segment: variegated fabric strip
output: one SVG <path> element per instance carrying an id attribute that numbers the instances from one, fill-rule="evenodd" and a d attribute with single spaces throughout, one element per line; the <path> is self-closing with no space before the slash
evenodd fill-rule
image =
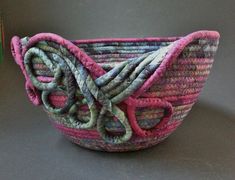
<path id="1" fill-rule="evenodd" d="M 25 68 L 34 86 L 41 91 L 41 96 L 45 109 L 68 124 L 70 128 L 89 129 L 96 126 L 98 131 L 103 139 L 108 143 L 119 144 L 128 141 L 132 135 L 132 130 L 125 114 L 116 104 L 120 103 L 125 99 L 133 94 L 137 89 L 141 87 L 146 80 L 154 73 L 161 63 L 169 50 L 173 45 L 173 43 L 157 50 L 146 53 L 136 58 L 132 58 L 120 63 L 115 67 L 102 76 L 101 76 L 94 80 L 89 72 L 67 49 L 60 45 L 53 42 L 42 41 L 31 48 L 28 49 L 24 57 L 24 62 Z M 33 71 L 32 62 L 37 59 L 42 61 L 47 67 L 49 71 L 53 73 L 54 77 L 52 81 L 48 82 L 45 82 L 38 80 Z M 110 113 L 119 120 L 125 130 L 125 133 L 117 136 L 109 135 L 104 127 L 110 117 Z M 67 101 L 63 108 L 57 108 L 50 104 L 49 97 L 50 93 L 60 91 L 67 95 Z M 87 104 L 90 111 L 90 118 L 85 119 L 79 119 L 77 112 L 79 108 L 82 104 Z M 77 98 L 78 94 L 82 95 L 84 98 L 82 101 Z M 27 39 L 22 39 L 23 44 L 27 44 Z M 101 108 L 97 107 L 97 102 L 103 106 Z"/>

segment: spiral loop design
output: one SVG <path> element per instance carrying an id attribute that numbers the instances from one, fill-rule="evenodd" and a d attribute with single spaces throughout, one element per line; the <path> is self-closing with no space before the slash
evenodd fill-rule
<path id="1" fill-rule="evenodd" d="M 31 47 L 25 52 L 24 59 L 24 64 L 26 72 L 32 83 L 41 93 L 41 99 L 46 110 L 64 121 L 69 122 L 70 128 L 89 129 L 97 126 L 98 131 L 104 140 L 109 143 L 118 144 L 128 141 L 132 135 L 132 130 L 125 113 L 116 105 L 118 104 L 131 96 L 137 89 L 141 87 L 146 80 L 154 73 L 161 63 L 169 50 L 173 45 L 173 43 L 154 51 L 146 53 L 137 58 L 132 58 L 121 63 L 103 75 L 95 79 L 94 80 L 89 70 L 66 48 L 56 42 L 48 41 L 40 41 Z M 40 59 L 46 66 L 53 75 L 53 79 L 49 82 L 42 82 L 35 76 L 33 71 L 32 62 L 35 59 Z M 107 114 L 111 114 L 121 123 L 125 130 L 125 133 L 117 136 L 111 135 L 106 131 L 105 125 L 108 120 Z M 90 118 L 83 120 L 79 119 L 76 113 L 80 106 L 81 102 L 76 97 L 77 90 L 82 94 L 90 111 Z M 49 95 L 53 92 L 59 92 L 57 91 L 63 92 L 67 97 L 64 107 L 56 108 L 51 105 L 49 99 Z M 97 102 L 101 105 L 101 109 L 98 107 Z M 27 45 L 27 41 L 23 43 Z"/>

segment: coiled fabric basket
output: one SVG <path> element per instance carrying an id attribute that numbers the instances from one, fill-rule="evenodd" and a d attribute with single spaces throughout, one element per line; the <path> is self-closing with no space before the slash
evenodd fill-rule
<path id="1" fill-rule="evenodd" d="M 219 34 L 214 31 L 198 31 L 183 37 L 157 38 L 102 39 L 69 41 L 53 33 L 41 33 L 31 37 L 20 38 L 16 36 L 12 38 L 11 45 L 12 53 L 16 62 L 20 67 L 26 79 L 25 87 L 29 98 L 34 105 L 42 105 L 49 116 L 53 125 L 73 142 L 87 148 L 106 151 L 132 151 L 150 147 L 160 142 L 170 135 L 182 122 L 191 109 L 197 99 L 212 66 L 214 56 L 218 46 Z"/>

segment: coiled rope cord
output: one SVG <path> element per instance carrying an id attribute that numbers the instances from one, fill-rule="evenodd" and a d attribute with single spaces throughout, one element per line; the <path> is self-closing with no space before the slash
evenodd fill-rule
<path id="1" fill-rule="evenodd" d="M 127 113 L 132 129 L 140 136 L 156 135 L 159 131 L 158 128 L 164 126 L 157 126 L 149 131 L 140 128 L 136 120 L 134 115 L 136 107 L 153 107 L 167 109 L 170 113 L 163 118 L 160 123 L 164 125 L 167 123 L 172 113 L 172 108 L 171 104 L 158 98 L 153 98 L 146 100 L 143 98 L 137 98 L 140 94 L 148 89 L 156 81 L 160 79 L 169 66 L 183 50 L 185 46 L 194 40 L 200 38 L 209 38 L 218 39 L 220 35 L 216 32 L 210 31 L 198 31 L 179 39 L 175 46 L 171 49 L 171 45 L 154 52 L 145 54 L 141 57 L 126 61 L 122 63 L 108 72 L 101 68 L 98 64 L 71 42 L 57 35 L 50 33 L 40 33 L 30 38 L 29 41 L 21 40 L 16 36 L 12 38 L 12 53 L 17 63 L 21 67 L 26 79 L 26 89 L 31 100 L 36 105 L 40 105 L 42 100 L 46 109 L 51 112 L 72 121 L 76 120 L 73 125 L 83 128 L 93 127 L 97 122 L 97 129 L 102 137 L 106 142 L 119 144 L 127 141 L 131 138 L 132 131 L 123 111 L 116 106 L 117 103 L 122 101 L 128 106 Z M 39 57 L 41 51 L 41 55 L 48 63 L 49 69 L 54 75 L 54 80 L 46 84 L 38 80 L 32 73 L 31 58 Z M 125 135 L 114 137 L 109 135 L 105 130 L 106 116 L 110 111 L 123 124 L 126 131 Z M 77 102 L 75 97 L 78 90 L 74 93 L 74 89 L 80 89 L 81 92 L 92 113 L 94 118 L 91 118 L 87 121 L 79 121 L 75 115 L 77 110 L 82 102 Z M 63 91 L 68 97 L 64 107 L 60 108 L 54 108 L 47 99 L 49 94 L 54 91 Z M 46 89 L 42 90 L 42 98 L 38 97 L 41 93 L 37 87 L 37 83 Z M 102 106 L 100 111 L 96 106 L 94 101 L 98 101 Z M 24 58 L 29 50 L 29 61 Z M 29 49 L 35 48 L 32 52 L 33 55 L 31 57 Z M 155 53 L 157 55 L 151 60 L 150 56 Z M 32 74 L 30 79 L 26 70 L 26 65 L 28 72 Z M 42 50 L 44 45 L 48 50 Z M 36 80 L 32 85 L 32 79 Z M 54 41 L 54 45 L 49 44 Z M 37 47 L 38 44 L 42 47 Z M 148 63 L 147 58 L 149 58 L 149 63 Z M 65 82 L 64 85 L 61 81 Z M 162 54 L 162 56 L 156 53 Z"/>

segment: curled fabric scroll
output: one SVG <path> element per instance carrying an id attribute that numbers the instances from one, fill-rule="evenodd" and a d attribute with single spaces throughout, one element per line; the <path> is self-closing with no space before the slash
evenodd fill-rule
<path id="1" fill-rule="evenodd" d="M 168 46 L 159 49 L 145 54 L 137 58 L 133 58 L 121 63 L 108 72 L 95 79 L 91 76 L 90 71 L 72 54 L 64 47 L 56 42 L 48 41 L 41 41 L 25 51 L 24 62 L 25 69 L 34 87 L 40 91 L 43 104 L 46 110 L 60 117 L 69 123 L 72 128 L 90 129 L 96 125 L 98 131 L 104 140 L 109 143 L 118 144 L 128 141 L 132 135 L 132 129 L 124 112 L 116 105 L 132 95 L 137 89 L 141 87 L 146 80 L 154 73 L 161 63 L 169 50 L 173 45 L 173 43 Z M 36 59 L 40 59 L 54 76 L 50 82 L 44 82 L 39 80 L 34 74 L 32 65 L 32 61 Z M 107 114 L 110 113 L 119 120 L 125 130 L 124 134 L 116 136 L 112 136 L 106 132 L 105 125 L 108 120 Z M 76 97 L 77 91 L 83 95 L 86 103 L 90 110 L 90 117 L 87 121 L 79 120 L 76 113 L 81 103 Z M 49 95 L 55 91 L 60 91 L 67 95 L 67 101 L 63 108 L 56 108 L 51 105 L 48 99 Z M 97 102 L 102 106 L 101 109 L 97 106 Z M 23 43 L 27 45 L 27 42 L 21 42 Z"/>

